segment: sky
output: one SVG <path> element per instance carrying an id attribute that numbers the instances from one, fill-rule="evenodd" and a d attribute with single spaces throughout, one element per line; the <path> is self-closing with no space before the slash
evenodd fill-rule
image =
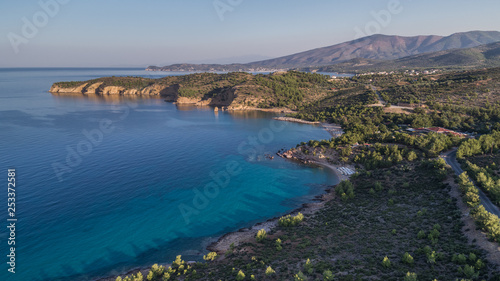
<path id="1" fill-rule="evenodd" d="M 376 33 L 407 36 L 422 35 L 449 35 L 453 33 L 475 30 L 500 30 L 500 0 L 443 0 L 439 1 L 421 0 L 318 0 L 314 1 L 294 0 L 189 0 L 33 0 L 11 1 L 2 0 L 0 4 L 0 67 L 145 67 L 151 65 L 166 65 L 176 63 L 215 63 L 246 62 L 282 56 L 352 40 L 359 37 Z"/>

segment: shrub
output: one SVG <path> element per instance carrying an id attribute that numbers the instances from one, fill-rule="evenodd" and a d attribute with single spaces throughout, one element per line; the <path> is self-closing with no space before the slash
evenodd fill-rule
<path id="1" fill-rule="evenodd" d="M 208 253 L 209 254 L 203 256 L 203 259 L 207 261 L 212 261 L 216 259 L 217 257 L 217 253 L 215 252 L 212 252 Z"/>
<path id="2" fill-rule="evenodd" d="M 481 259 L 478 259 L 476 262 L 474 267 L 478 269 L 480 269 L 484 267 L 485 266 Z"/>
<path id="3" fill-rule="evenodd" d="M 307 259 L 307 260 L 304 266 L 304 270 L 308 273 L 311 274 L 313 271 L 313 267 L 311 262 L 310 259 Z"/>
<path id="4" fill-rule="evenodd" d="M 405 252 L 405 254 L 403 256 L 402 261 L 405 263 L 409 264 L 413 264 L 414 260 L 412 256 L 407 252 Z"/>
<path id="5" fill-rule="evenodd" d="M 257 242 L 262 242 L 267 236 L 266 230 L 262 229 L 258 231 L 256 237 Z"/>
<path id="6" fill-rule="evenodd" d="M 466 265 L 465 265 L 462 271 L 463 274 L 468 278 L 477 278 L 479 274 L 477 273 L 479 272 L 475 272 L 475 270 L 474 266 Z M 462 268 L 459 268 L 459 272 L 461 269 Z"/>
<path id="7" fill-rule="evenodd" d="M 466 264 L 467 260 L 467 257 L 465 255 L 461 254 L 457 255 L 453 255 L 452 260 L 454 262 L 461 265 Z"/>
<path id="8" fill-rule="evenodd" d="M 432 250 L 429 246 L 425 246 L 422 250 L 425 255 L 429 255 L 430 254 Z"/>
<path id="9" fill-rule="evenodd" d="M 432 253 L 427 254 L 427 262 L 431 264 L 437 263 L 436 262 L 437 255 L 435 251 L 430 252 Z"/>
<path id="10" fill-rule="evenodd" d="M 391 263 L 388 257 L 386 256 L 385 256 L 382 262 L 382 265 L 386 268 L 387 268 L 391 267 Z"/>
<path id="11" fill-rule="evenodd" d="M 304 216 L 303 214 L 299 212 L 296 216 L 293 216 L 289 215 L 281 217 L 278 221 L 278 225 L 284 227 L 288 227 L 297 225 L 304 220 Z"/>
<path id="12" fill-rule="evenodd" d="M 308 279 L 300 270 L 294 277 L 294 281 L 307 281 Z"/>
<path id="13" fill-rule="evenodd" d="M 266 275 L 269 276 L 273 274 L 275 274 L 275 270 L 272 269 L 271 266 L 268 266 L 265 272 Z"/>
<path id="14" fill-rule="evenodd" d="M 323 272 L 323 279 L 324 281 L 335 280 L 333 279 L 334 277 L 333 273 L 329 270 L 327 270 Z"/>
<path id="15" fill-rule="evenodd" d="M 245 275 L 240 269 L 238 273 L 237 272 L 236 280 L 241 281 L 239 280 L 243 280 L 245 279 Z"/>
<path id="16" fill-rule="evenodd" d="M 471 262 L 475 262 L 477 260 L 477 256 L 473 253 L 470 253 L 469 255 L 469 259 Z"/>
<path id="17" fill-rule="evenodd" d="M 417 279 L 417 275 L 418 274 L 414 273 L 407 272 L 407 273 L 403 280 L 406 281 L 416 281 Z"/>
<path id="18" fill-rule="evenodd" d="M 278 238 L 275 243 L 276 245 L 276 249 L 279 251 L 283 250 L 282 249 L 282 243 L 281 239 Z"/>
<path id="19" fill-rule="evenodd" d="M 438 238 L 440 234 L 440 232 L 438 230 L 435 229 L 431 230 L 431 231 L 428 236 L 429 240 L 433 241 L 431 242 L 436 242 L 436 241 Z"/>

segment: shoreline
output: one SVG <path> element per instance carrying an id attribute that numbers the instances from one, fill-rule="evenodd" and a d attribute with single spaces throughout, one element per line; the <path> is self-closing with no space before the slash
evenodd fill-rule
<path id="1" fill-rule="evenodd" d="M 216 240 L 204 248 L 210 252 L 217 252 L 221 260 L 225 258 L 223 254 L 231 248 L 231 245 L 237 246 L 248 241 L 254 240 L 257 233 L 260 229 L 264 229 L 269 232 L 277 227 L 279 218 L 289 215 L 296 216 L 299 212 L 305 215 L 311 215 L 321 210 L 325 204 L 335 198 L 334 186 L 338 183 L 332 185 L 327 184 L 322 194 L 315 195 L 311 202 L 302 203 L 300 207 L 294 209 L 280 216 L 270 218 L 265 221 L 255 223 L 248 227 L 244 227 L 234 231 L 225 233 L 218 237 L 212 237 Z M 338 170 L 339 166 L 320 160 L 304 160 L 296 158 L 288 158 L 283 154 L 277 153 L 280 157 L 294 161 L 297 161 L 304 165 L 314 165 L 328 169 L 335 174 L 340 181 L 349 179 L 349 176 L 343 174 Z M 145 277 L 148 273 L 152 265 L 149 266 L 137 267 L 118 274 L 106 276 L 102 276 L 91 279 L 91 281 L 115 281 L 118 276 L 127 276 L 141 272 Z M 320 122 L 315 122 L 307 121 L 295 118 L 285 117 L 273 117 L 272 119 L 282 121 L 293 122 L 312 125 L 322 125 L 323 129 L 333 136 L 335 135 L 330 131 L 328 126 Z M 273 109 L 245 108 L 235 110 L 248 111 L 255 110 L 269 112 L 277 112 L 281 109 Z M 159 265 L 169 267 L 172 263 L 156 263 Z M 187 263 L 194 264 L 194 261 L 187 261 Z M 230 109 L 226 111 L 234 111 Z M 334 124 L 332 126 L 338 126 Z"/>
<path id="2" fill-rule="evenodd" d="M 319 125 L 322 124 L 318 121 L 308 121 L 296 118 L 290 117 L 275 117 L 272 119 L 276 120 L 290 122 L 305 124 L 314 125 Z"/>
<path id="3" fill-rule="evenodd" d="M 231 248 L 231 243 L 235 246 L 248 241 L 253 241 L 257 233 L 260 229 L 264 229 L 268 232 L 274 229 L 278 226 L 278 220 L 283 216 L 292 215 L 292 216 L 296 215 L 300 212 L 305 215 L 311 215 L 321 210 L 325 204 L 335 198 L 334 186 L 339 183 L 336 183 L 325 189 L 323 194 L 316 195 L 313 200 L 318 202 L 304 203 L 299 207 L 281 216 L 271 218 L 263 222 L 256 223 L 249 227 L 241 228 L 235 231 L 226 233 L 218 238 L 218 240 L 208 245 L 207 250 L 216 252 L 219 254 L 223 254 Z M 281 154 L 279 154 L 280 157 L 294 161 L 298 161 L 305 165 L 311 164 L 329 169 L 338 177 L 339 181 L 347 180 L 351 177 L 343 174 L 338 170 L 339 166 L 321 161 L 311 161 L 305 162 L 298 159 L 292 159 L 285 157 Z"/>
<path id="4" fill-rule="evenodd" d="M 264 229 L 269 232 L 277 227 L 279 218 L 289 215 L 296 216 L 299 212 L 305 215 L 311 215 L 321 210 L 325 204 L 331 201 L 335 198 L 334 186 L 337 184 L 330 185 L 328 184 L 321 194 L 315 195 L 311 202 L 302 203 L 300 207 L 294 209 L 280 216 L 275 216 L 264 221 L 255 223 L 248 227 L 244 227 L 231 232 L 228 232 L 220 236 L 213 242 L 204 248 L 210 252 L 217 252 L 218 255 L 221 256 L 220 260 L 224 259 L 223 254 L 231 248 L 231 244 L 237 246 L 248 241 L 253 241 L 257 233 L 260 229 Z M 92 281 L 115 281 L 118 276 L 126 276 L 140 272 L 145 276 L 147 275 L 152 265 L 150 266 L 133 268 L 125 272 L 114 275 L 97 277 L 90 280 Z M 305 165 L 311 164 L 329 169 L 338 177 L 339 181 L 349 179 L 349 176 L 342 174 L 337 170 L 338 166 L 333 164 L 316 161 L 312 161 L 307 163 L 300 162 Z M 158 263 L 158 264 L 166 267 L 171 266 L 171 263 Z M 187 263 L 194 264 L 194 261 L 187 261 Z M 291 161 L 297 161 L 299 160 L 293 159 Z"/>

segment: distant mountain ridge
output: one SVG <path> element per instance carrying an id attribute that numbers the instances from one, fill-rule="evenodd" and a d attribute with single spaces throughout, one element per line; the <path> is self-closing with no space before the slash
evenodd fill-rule
<path id="1" fill-rule="evenodd" d="M 358 58 L 328 66 L 318 67 L 302 68 L 308 72 L 313 70 L 323 72 L 355 72 L 378 71 L 400 70 L 409 69 L 426 69 L 435 68 L 458 69 L 486 68 L 495 67 L 500 67 L 500 42 L 497 42 L 470 48 L 460 49 L 455 49 L 409 56 L 392 60 L 378 60 Z"/>
<path id="2" fill-rule="evenodd" d="M 338 44 L 306 51 L 286 56 L 243 64 L 230 64 L 222 65 L 212 64 L 208 65 L 184 64 L 173 65 L 164 67 L 148 67 L 148 70 L 166 70 L 177 71 L 181 70 L 220 71 L 226 71 L 276 69 L 296 68 L 331 65 L 351 60 L 357 58 L 375 60 L 392 60 L 415 55 L 434 52 L 444 51 L 452 49 L 460 49 L 476 47 L 482 45 L 500 41 L 500 32 L 496 31 L 471 31 L 457 33 L 447 36 L 428 35 L 406 37 L 408 36 L 386 35 L 377 34 L 365 37 L 359 39 Z"/>

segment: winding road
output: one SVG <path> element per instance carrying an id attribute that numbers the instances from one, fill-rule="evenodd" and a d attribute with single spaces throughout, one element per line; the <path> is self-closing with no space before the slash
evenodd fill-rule
<path id="1" fill-rule="evenodd" d="M 370 84 L 371 85 L 367 85 L 376 93 L 378 101 L 376 104 L 367 105 L 370 106 L 377 106 L 384 107 L 387 103 L 382 97 L 379 91 L 377 91 L 376 87 Z M 390 108 L 401 109 L 414 110 L 414 108 L 413 107 L 401 106 L 394 105 L 390 105 Z"/>
<path id="2" fill-rule="evenodd" d="M 440 157 L 444 159 L 448 165 L 450 165 L 457 175 L 460 175 L 463 171 L 460 165 L 456 159 L 456 149 L 453 149 L 440 155 Z M 500 209 L 494 204 L 491 201 L 486 195 L 480 188 L 478 188 L 479 191 L 479 195 L 481 203 L 487 211 L 500 217 Z"/>

